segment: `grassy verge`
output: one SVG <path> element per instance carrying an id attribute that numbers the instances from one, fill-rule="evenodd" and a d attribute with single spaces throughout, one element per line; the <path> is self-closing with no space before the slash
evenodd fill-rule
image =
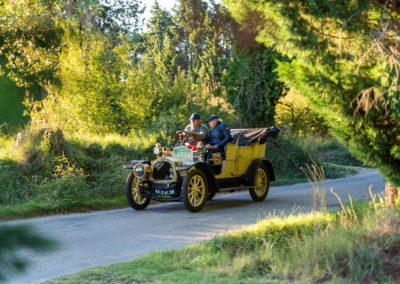
<path id="1" fill-rule="evenodd" d="M 346 209 L 338 213 L 313 213 L 305 215 L 283 217 L 271 217 L 238 231 L 178 250 L 170 250 L 153 253 L 129 262 L 85 270 L 79 273 L 50 280 L 45 283 L 201 283 L 287 283 L 291 282 L 308 283 L 357 283 L 361 282 L 394 283 L 400 279 L 400 263 L 396 262 L 400 256 L 400 209 L 372 210 L 368 205 L 362 204 L 360 208 Z"/>
<path id="2" fill-rule="evenodd" d="M 145 158 L 155 142 L 152 137 L 124 137 L 116 135 L 100 136 L 74 136 L 66 137 L 59 131 L 44 130 L 36 132 L 28 133 L 23 142 L 16 146 L 16 137 L 0 137 L 0 220 L 64 213 L 116 208 L 127 206 L 124 196 L 124 186 L 126 177 L 129 172 L 121 167 L 129 160 Z"/>
<path id="3" fill-rule="evenodd" d="M 5 220 L 12 220 L 24 218 L 28 218 L 42 216 L 58 214 L 72 213 L 83 212 L 89 212 L 95 210 L 106 210 L 120 208 L 127 206 L 127 202 L 125 196 L 122 196 L 111 199 L 102 199 L 88 200 L 69 205 L 64 208 L 57 207 L 57 204 L 39 203 L 35 201 L 31 201 L 23 203 L 10 206 L 0 206 L 0 221 Z"/>

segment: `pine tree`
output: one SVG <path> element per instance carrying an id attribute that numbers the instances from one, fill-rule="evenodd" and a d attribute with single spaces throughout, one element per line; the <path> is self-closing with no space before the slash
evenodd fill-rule
<path id="1" fill-rule="evenodd" d="M 242 127 L 264 127 L 274 125 L 275 106 L 280 98 L 285 91 L 284 83 L 278 81 L 277 74 L 274 70 L 277 66 L 275 62 L 280 56 L 275 51 L 260 44 L 256 44 L 252 47 L 243 48 L 237 47 L 234 50 L 223 79 L 223 84 L 226 90 L 228 100 L 235 109 L 238 115 Z"/>
<path id="2" fill-rule="evenodd" d="M 240 1 L 226 0 L 231 12 L 238 21 L 245 22 L 250 14 L 257 15 L 257 40 L 291 58 L 291 62 L 279 62 L 277 70 L 280 78 L 294 91 L 307 97 L 315 110 L 326 119 L 337 138 L 344 143 L 355 156 L 366 164 L 378 168 L 387 181 L 396 187 L 400 187 L 400 107 L 398 86 L 400 65 L 399 58 L 399 40 L 400 4 L 395 0 L 381 1 L 360 0 L 354 1 L 337 0 L 333 1 L 315 1 L 311 0 L 293 1 L 279 1 L 269 0 L 260 2 L 248 0 Z"/>

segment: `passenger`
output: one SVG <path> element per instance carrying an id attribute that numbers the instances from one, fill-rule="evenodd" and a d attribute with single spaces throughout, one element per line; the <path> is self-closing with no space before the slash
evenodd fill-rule
<path id="1" fill-rule="evenodd" d="M 208 122 L 211 128 L 209 134 L 209 138 L 208 143 L 206 146 L 207 149 L 209 149 L 207 155 L 207 160 L 211 159 L 213 153 L 221 152 L 221 154 L 224 150 L 224 147 L 227 142 L 229 142 L 230 138 L 231 138 L 230 134 L 230 130 L 228 126 L 220 120 L 218 116 L 214 115 L 211 115 L 206 121 Z"/>

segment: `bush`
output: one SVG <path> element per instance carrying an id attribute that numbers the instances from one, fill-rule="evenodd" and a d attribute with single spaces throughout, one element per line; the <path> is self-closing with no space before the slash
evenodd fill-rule
<path id="1" fill-rule="evenodd" d="M 79 204 L 83 204 L 86 200 L 95 199 L 96 197 L 94 193 L 95 190 L 90 188 L 90 186 L 85 180 L 85 176 L 77 176 L 71 175 L 61 179 L 57 179 L 49 181 L 45 181 L 38 185 L 36 194 L 35 199 L 40 205 L 49 209 L 60 210 L 64 210 L 69 208 L 74 207 Z"/>
<path id="2" fill-rule="evenodd" d="M 275 139 L 271 139 L 267 142 L 266 149 L 266 153 L 265 157 L 270 160 L 274 168 L 276 179 L 281 180 L 286 180 L 290 179 L 294 181 L 299 180 L 306 181 L 305 176 L 301 169 L 305 164 L 311 162 L 309 155 L 299 145 L 292 143 L 292 141 L 284 136 L 280 135 Z"/>
<path id="3" fill-rule="evenodd" d="M 27 132 L 23 141 L 15 148 L 13 139 L 2 138 L 6 143 L 2 144 L 0 148 L 0 202 L 6 206 L 22 203 L 32 199 L 43 208 L 51 208 L 59 210 L 64 210 L 70 207 L 75 207 L 79 204 L 83 205 L 97 199 L 112 199 L 122 196 L 124 183 L 127 173 L 121 166 L 128 160 L 149 157 L 155 141 L 154 137 L 140 134 L 130 137 L 125 137 L 117 135 L 99 136 L 74 136 L 65 137 L 61 131 L 47 129 L 38 131 Z"/>

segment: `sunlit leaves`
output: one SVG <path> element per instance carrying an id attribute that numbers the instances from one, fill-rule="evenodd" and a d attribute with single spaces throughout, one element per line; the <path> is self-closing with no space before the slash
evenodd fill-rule
<path id="1" fill-rule="evenodd" d="M 0 54 L 4 55 L 8 61 L 6 66 L 9 70 L 8 76 L 19 84 L 26 86 L 34 83 L 38 83 L 43 85 L 50 81 L 54 81 L 58 65 L 57 61 L 60 48 L 60 35 L 62 31 L 60 24 L 60 10 L 58 5 L 51 1 L 27 0 L 29 1 L 15 0 L 13 1 L 7 1 L 0 5 Z"/>

